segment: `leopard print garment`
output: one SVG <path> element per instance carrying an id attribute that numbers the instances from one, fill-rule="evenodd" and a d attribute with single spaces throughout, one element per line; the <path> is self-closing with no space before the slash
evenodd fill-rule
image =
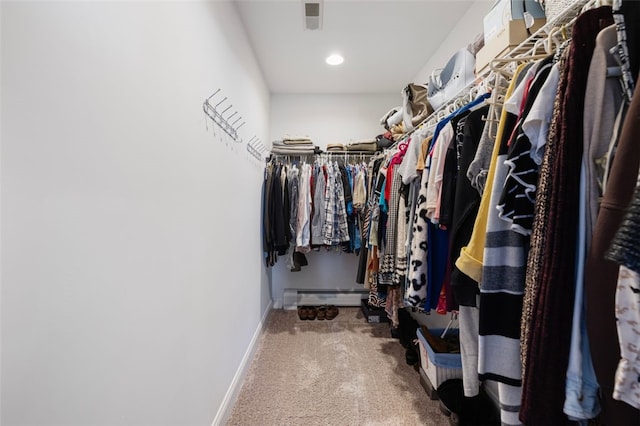
<path id="1" fill-rule="evenodd" d="M 410 258 L 410 266 L 408 272 L 408 288 L 404 298 L 407 305 L 412 306 L 419 306 L 426 299 L 427 293 L 427 278 L 428 228 L 429 219 L 427 216 L 427 191 L 429 174 L 426 168 L 422 174 L 414 218 L 413 233 L 413 238 L 411 243 Z"/>

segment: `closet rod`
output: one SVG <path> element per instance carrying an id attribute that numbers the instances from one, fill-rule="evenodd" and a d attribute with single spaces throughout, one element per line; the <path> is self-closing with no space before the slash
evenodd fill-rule
<path id="1" fill-rule="evenodd" d="M 285 154 L 271 153 L 269 157 L 265 160 L 268 162 L 273 160 L 290 159 L 294 158 L 295 159 L 324 159 L 331 160 L 334 158 L 341 159 L 339 158 L 352 159 L 356 158 L 359 159 L 366 159 L 377 154 L 379 152 L 361 151 L 353 151 L 349 152 L 326 152 L 315 154 Z"/>

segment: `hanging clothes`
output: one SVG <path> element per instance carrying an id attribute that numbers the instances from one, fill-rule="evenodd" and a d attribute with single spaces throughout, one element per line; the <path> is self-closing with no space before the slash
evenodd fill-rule
<path id="1" fill-rule="evenodd" d="M 617 42 L 615 26 L 611 25 L 599 33 L 590 65 L 585 96 L 584 123 L 584 144 L 581 168 L 580 195 L 580 210 L 576 256 L 576 275 L 575 294 L 570 353 L 566 381 L 566 394 L 564 412 L 574 421 L 593 419 L 600 413 L 599 388 L 593 365 L 586 326 L 584 292 L 584 269 L 588 247 L 597 215 L 599 202 L 602 192 L 603 172 L 602 161 L 608 151 L 618 109 L 623 98 L 618 78 L 609 76 L 611 68 L 618 66 L 611 52 Z"/>
<path id="2" fill-rule="evenodd" d="M 387 285 L 379 285 L 378 278 L 379 264 L 380 260 L 379 255 L 379 237 L 378 230 L 381 213 L 379 199 L 384 186 L 384 173 L 379 173 L 385 160 L 383 156 L 375 159 L 370 165 L 369 182 L 368 189 L 369 199 L 367 209 L 363 236 L 363 240 L 368 247 L 366 261 L 365 286 L 369 288 L 368 305 L 375 307 L 385 307 L 387 298 Z"/>
<path id="3" fill-rule="evenodd" d="M 459 256 L 455 263 L 456 267 L 463 273 L 477 283 L 482 282 L 482 260 L 484 252 L 484 245 L 486 230 L 487 217 L 490 204 L 490 194 L 483 192 L 477 216 L 476 217 L 472 234 L 469 240 L 468 245 L 462 248 Z M 496 141 L 500 142 L 503 134 L 509 134 L 515 124 L 516 117 L 509 117 L 506 110 L 503 109 L 497 133 Z M 526 67 L 526 65 L 520 65 L 516 71 L 515 75 L 511 82 L 506 94 L 507 100 L 511 95 L 518 83 L 518 77 Z M 485 186 L 490 187 L 493 185 L 493 173 L 490 166 L 488 166 Z M 494 164 L 497 159 L 499 148 L 499 144 L 494 147 L 490 164 Z M 472 176 L 471 181 L 477 180 L 477 176 Z M 478 158 L 478 151 L 475 156 Z M 477 149 L 481 150 L 481 146 Z"/>
<path id="4" fill-rule="evenodd" d="M 478 292 L 478 284 L 461 273 L 455 266 L 455 262 L 460 254 L 461 249 L 469 242 L 480 202 L 480 195 L 467 177 L 467 170 L 474 157 L 484 133 L 485 125 L 483 118 L 487 116 L 490 107 L 486 106 L 471 112 L 464 122 L 464 131 L 462 143 L 456 143 L 456 149 L 459 153 L 457 176 L 455 188 L 454 208 L 450 234 L 450 254 L 449 267 L 451 271 L 451 287 L 456 303 L 450 306 L 450 310 L 455 310 L 457 304 L 468 306 L 476 306 L 476 296 Z"/>
<path id="5" fill-rule="evenodd" d="M 538 192 L 537 204 L 539 199 L 546 199 L 548 208 L 545 214 L 537 210 L 535 222 L 544 223 L 544 229 L 534 228 L 534 233 L 541 232 L 546 243 L 543 250 L 538 251 L 542 256 L 540 260 L 540 285 L 536 305 L 536 314 L 532 319 L 533 326 L 527 354 L 527 369 L 524 376 L 522 406 L 519 419 L 526 424 L 553 424 L 564 422 L 563 405 L 570 343 L 566 336 L 571 335 L 571 319 L 573 315 L 575 272 L 575 252 L 579 199 L 580 166 L 582 153 L 584 100 L 587 76 L 584 71 L 590 64 L 598 32 L 613 22 L 610 6 L 586 11 L 578 17 L 572 31 L 572 40 L 566 68 L 560 82 L 560 90 L 564 95 L 558 118 L 562 123 L 545 152 L 545 159 L 551 166 L 549 170 L 547 192 Z M 545 398 L 540 398 L 541 392 L 545 392 Z"/>
<path id="6" fill-rule="evenodd" d="M 448 231 L 442 229 L 431 221 L 440 195 L 441 174 L 437 172 L 441 164 L 444 169 L 444 161 L 439 161 L 440 155 L 436 154 L 436 163 L 432 163 L 432 156 L 425 159 L 427 166 L 422 174 L 414 217 L 413 234 L 410 255 L 410 265 L 408 277 L 409 282 L 405 302 L 410 306 L 421 306 L 424 310 L 428 311 L 437 307 L 440 296 L 440 291 L 446 276 L 449 241 Z M 454 112 L 439 122 L 435 127 L 429 152 L 434 153 L 436 149 L 441 153 L 444 147 L 444 152 L 453 138 L 453 134 L 451 121 L 455 118 L 459 119 L 468 110 L 483 103 L 488 98 L 489 94 L 483 94 L 477 99 Z M 439 141 L 443 144 L 438 145 Z"/>
<path id="7" fill-rule="evenodd" d="M 265 170 L 265 175 L 263 183 L 263 240 L 267 266 L 273 266 L 277 261 L 277 257 L 285 254 L 289 246 L 289 241 L 291 237 L 289 230 L 289 223 L 285 221 L 285 204 L 283 187 L 281 178 L 282 174 L 283 166 L 279 165 L 268 164 Z"/>
<path id="8" fill-rule="evenodd" d="M 263 245 L 267 266 L 274 266 L 279 256 L 287 255 L 286 262 L 291 271 L 298 271 L 309 263 L 304 254 L 321 247 L 339 248 L 348 253 L 359 252 L 361 246 L 360 227 L 357 217 L 360 212 L 354 207 L 353 198 L 356 184 L 360 202 L 367 197 L 364 181 L 366 173 L 366 166 L 355 164 L 344 164 L 339 164 L 324 156 L 316 156 L 313 163 L 291 161 L 290 157 L 285 155 L 285 162 L 273 159 L 266 164 L 263 183 L 262 207 L 263 211 Z"/>
<path id="9" fill-rule="evenodd" d="M 454 137 L 454 128 L 449 120 L 438 134 L 437 138 L 434 142 L 434 148 L 430 160 L 429 173 L 427 185 L 426 214 L 433 224 L 439 224 L 439 199 L 441 192 L 445 161 L 448 148 Z"/>
<path id="10" fill-rule="evenodd" d="M 505 105 L 505 109 L 514 116 L 520 113 L 512 134 L 504 133 L 500 145 L 490 194 L 492 207 L 488 213 L 480 298 L 479 335 L 479 374 L 481 380 L 492 379 L 506 385 L 500 388 L 501 416 L 504 424 L 518 424 L 519 402 L 521 397 L 520 326 L 529 240 L 525 219 L 533 215 L 533 200 L 528 197 L 528 191 L 534 191 L 537 178 L 537 168 L 529 156 L 530 142 L 522 130 L 522 125 L 551 68 L 551 56 L 530 69 L 530 75 L 518 86 L 526 89 L 514 94 Z"/>
<path id="11" fill-rule="evenodd" d="M 312 200 L 311 193 L 311 165 L 306 163 L 301 165 L 299 185 L 299 193 L 297 196 L 298 207 L 297 208 L 297 222 L 296 245 L 296 251 L 303 253 L 308 253 L 310 250 L 311 235 L 310 231 L 311 217 L 311 204 Z"/>
<path id="12" fill-rule="evenodd" d="M 395 268 L 393 280 L 393 284 L 403 287 L 401 294 L 404 294 L 404 287 L 407 271 L 408 261 L 407 243 L 409 218 L 411 209 L 409 195 L 409 186 L 402 184 L 399 191 L 398 222 L 397 230 L 396 253 Z M 400 181 L 400 176 L 398 171 L 398 178 Z"/>
<path id="13" fill-rule="evenodd" d="M 391 182 L 390 187 L 390 197 L 388 203 L 388 213 L 386 225 L 386 239 L 382 261 L 379 273 L 383 276 L 382 281 L 390 285 L 394 283 L 393 276 L 396 270 L 397 232 L 399 218 L 400 202 L 400 190 L 402 181 L 397 167 L 390 166 L 393 168 L 387 170 L 387 182 Z M 388 176 L 391 172 L 392 176 Z"/>
<path id="14" fill-rule="evenodd" d="M 386 226 L 386 241 L 383 259 L 379 273 L 379 282 L 383 282 L 389 286 L 386 308 L 393 327 L 399 326 L 398 309 L 402 307 L 402 295 L 397 280 L 397 250 L 399 238 L 398 231 L 398 222 L 404 221 L 404 217 L 400 215 L 400 201 L 401 197 L 400 190 L 402 183 L 398 168 L 394 167 L 392 170 L 393 174 L 389 203 L 389 211 Z"/>
<path id="15" fill-rule="evenodd" d="M 615 299 L 616 322 L 619 339 L 619 344 L 621 357 L 615 375 L 615 383 L 613 398 L 626 403 L 635 408 L 640 410 L 640 388 L 638 384 L 640 380 L 640 353 L 638 349 L 638 336 L 640 336 L 640 273 L 640 253 L 637 247 L 637 242 L 640 235 L 640 174 L 639 172 L 633 197 L 623 221 L 607 254 L 608 259 L 620 264 Z"/>
<path id="16" fill-rule="evenodd" d="M 624 217 L 625 211 L 632 198 L 640 163 L 640 151 L 637 144 L 637 136 L 640 132 L 640 96 L 635 95 L 632 99 L 629 109 L 623 124 L 617 149 L 611 168 L 611 173 L 607 182 L 587 256 L 585 270 L 586 320 L 593 364 L 600 389 L 602 411 L 600 417 L 604 423 L 613 425 L 640 424 L 640 411 L 625 403 L 614 398 L 616 371 L 621 358 L 620 348 L 617 334 L 616 305 L 616 290 L 618 285 L 619 265 L 605 258 L 612 240 Z"/>
<path id="17" fill-rule="evenodd" d="M 323 164 L 316 163 L 314 166 L 313 177 L 314 184 L 313 199 L 313 214 L 311 222 L 311 241 L 314 246 L 320 246 L 323 242 L 323 236 L 322 232 L 323 226 L 326 220 L 326 211 L 324 208 L 324 202 L 326 191 L 326 176 Z"/>
<path id="18" fill-rule="evenodd" d="M 342 181 L 342 174 L 337 163 L 332 163 L 327 166 L 327 187 L 324 205 L 326 220 L 323 226 L 323 243 L 328 246 L 339 245 L 343 242 L 349 241 L 345 200 L 344 189 Z"/>

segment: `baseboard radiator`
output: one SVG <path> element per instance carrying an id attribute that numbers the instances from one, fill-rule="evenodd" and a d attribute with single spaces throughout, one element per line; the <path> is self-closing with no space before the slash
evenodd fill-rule
<path id="1" fill-rule="evenodd" d="M 361 298 L 366 298 L 368 294 L 368 290 L 315 290 L 293 289 L 285 289 L 283 297 L 283 309 L 295 309 L 299 306 L 304 305 L 319 305 L 330 304 L 338 306 L 360 306 Z"/>

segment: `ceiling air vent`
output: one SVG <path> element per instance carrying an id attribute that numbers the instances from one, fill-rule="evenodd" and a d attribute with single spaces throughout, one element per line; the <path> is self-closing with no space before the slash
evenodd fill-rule
<path id="1" fill-rule="evenodd" d="M 323 0 L 303 0 L 304 24 L 304 28 L 308 30 L 316 30 L 321 29 L 322 25 L 322 18 Z"/>

